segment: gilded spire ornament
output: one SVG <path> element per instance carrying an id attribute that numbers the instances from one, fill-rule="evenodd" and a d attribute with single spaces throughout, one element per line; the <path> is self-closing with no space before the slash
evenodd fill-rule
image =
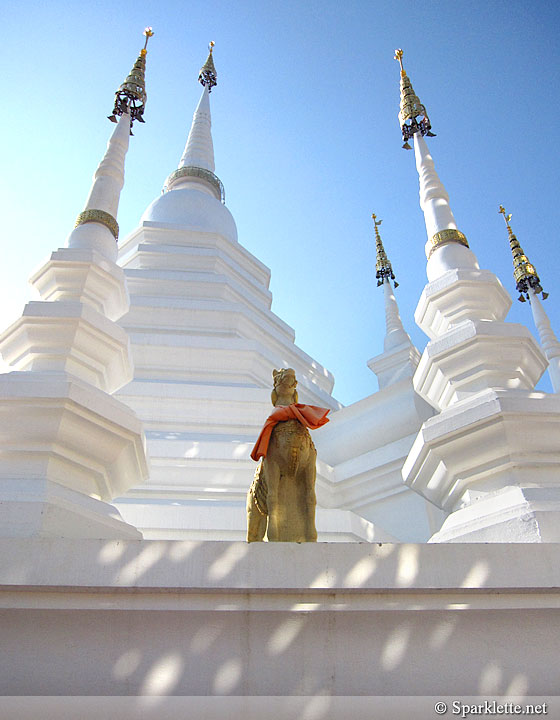
<path id="1" fill-rule="evenodd" d="M 431 132 L 431 125 L 425 108 L 414 91 L 411 82 L 404 69 L 402 60 L 403 56 L 403 50 L 398 48 L 395 52 L 394 59 L 398 61 L 401 69 L 400 74 L 400 110 L 398 115 L 404 143 L 402 147 L 409 150 L 412 149 L 408 141 L 415 133 L 420 132 L 422 136 L 429 136 L 434 138 L 435 134 Z"/>
<path id="2" fill-rule="evenodd" d="M 527 257 L 524 253 L 509 223 L 513 214 L 506 214 L 504 207 L 500 204 L 498 212 L 503 215 L 508 232 L 508 236 L 513 257 L 514 273 L 514 278 L 516 282 L 516 288 L 520 295 L 518 299 L 521 303 L 530 298 L 529 290 L 531 290 L 537 295 L 541 292 L 543 301 L 548 297 L 548 293 L 544 292 L 540 284 L 540 280 L 535 268 L 529 261 Z"/>
<path id="3" fill-rule="evenodd" d="M 143 33 L 146 38 L 145 43 L 130 73 L 115 94 L 115 102 L 112 115 L 107 118 L 116 124 L 117 120 L 117 116 L 121 116 L 128 111 L 131 117 L 131 126 L 136 119 L 139 122 L 144 123 L 143 115 L 147 98 L 145 83 L 145 77 L 147 46 L 149 38 L 155 35 L 151 27 L 146 27 Z M 130 134 L 133 134 L 131 129 Z"/>
<path id="4" fill-rule="evenodd" d="M 395 281 L 395 276 L 392 269 L 392 266 L 386 254 L 379 231 L 382 220 L 377 220 L 377 216 L 373 212 L 372 217 L 374 223 L 376 242 L 376 272 L 377 286 L 382 286 L 386 278 Z M 398 283 L 394 281 L 394 288 L 398 287 Z"/>
<path id="5" fill-rule="evenodd" d="M 213 48 L 216 42 L 212 41 L 209 44 L 209 54 L 207 59 L 200 71 L 198 81 L 204 86 L 208 86 L 208 92 L 210 93 L 213 87 L 217 86 L 217 75 L 213 59 Z"/>

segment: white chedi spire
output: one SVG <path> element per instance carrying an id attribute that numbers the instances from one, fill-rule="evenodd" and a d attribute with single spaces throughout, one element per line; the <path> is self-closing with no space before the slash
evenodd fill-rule
<path id="1" fill-rule="evenodd" d="M 168 227 L 173 226 L 195 231 L 215 233 L 235 243 L 237 242 L 237 230 L 234 219 L 225 205 L 225 193 L 222 183 L 214 173 L 214 155 L 209 97 L 211 90 L 217 83 L 212 51 L 214 43 L 210 43 L 210 51 L 207 59 L 200 71 L 198 79 L 203 86 L 203 92 L 195 112 L 185 148 L 177 167 L 168 177 L 164 184 L 164 191 L 150 204 L 141 217 L 141 225 L 147 222 L 154 226 Z"/>
<path id="2" fill-rule="evenodd" d="M 384 340 L 384 352 L 380 355 L 373 358 L 368 362 L 368 367 L 377 375 L 380 389 L 392 384 L 406 377 L 411 377 L 419 362 L 420 354 L 413 344 L 403 326 L 394 292 L 394 288 L 398 287 L 392 267 L 384 248 L 379 230 L 382 220 L 377 220 L 377 215 L 371 214 L 374 224 L 376 240 L 376 275 L 378 287 L 383 285 L 386 326 L 386 334 Z"/>
<path id="3" fill-rule="evenodd" d="M 217 75 L 213 59 L 213 41 L 209 45 L 209 55 L 199 74 L 199 81 L 203 86 L 203 91 L 195 112 L 185 148 L 180 160 L 178 167 L 167 179 L 164 189 L 165 193 L 179 189 L 194 188 L 225 203 L 225 195 L 222 183 L 214 173 L 215 168 L 213 144 L 211 130 L 211 117 L 209 95 L 213 87 L 217 86 Z"/>
<path id="4" fill-rule="evenodd" d="M 380 234 L 379 228 L 382 224 L 382 220 L 378 220 L 376 214 L 372 213 L 372 218 L 374 222 L 375 237 L 376 243 L 376 277 L 378 287 L 383 285 L 384 289 L 385 310 L 386 322 L 386 336 L 384 342 L 384 347 L 385 351 L 389 350 L 404 344 L 411 344 L 410 338 L 404 329 L 400 316 L 398 306 L 395 298 L 391 281 L 394 281 L 394 288 L 398 287 L 392 267 L 385 250 Z"/>
<path id="5" fill-rule="evenodd" d="M 191 167 L 204 169 L 213 174 L 215 169 L 213 144 L 211 130 L 211 117 L 209 97 L 213 87 L 217 86 L 217 75 L 213 59 L 213 49 L 215 44 L 213 40 L 209 44 L 209 53 L 206 61 L 200 70 L 198 80 L 203 85 L 203 91 L 199 103 L 194 113 L 191 127 L 184 152 L 177 168 Z"/>
<path id="6" fill-rule="evenodd" d="M 178 166 L 180 168 L 188 166 L 199 167 L 214 172 L 215 168 L 213 144 L 211 130 L 211 117 L 209 97 L 210 90 L 208 85 L 204 85 L 201 97 L 193 116 L 193 120 L 184 151 Z"/>
<path id="7" fill-rule="evenodd" d="M 78 215 L 75 228 L 68 238 L 67 247 L 98 251 L 113 263 L 117 256 L 116 242 L 120 233 L 116 218 L 121 191 L 124 185 L 124 164 L 134 121 L 144 123 L 143 115 L 147 98 L 145 84 L 145 77 L 147 46 L 149 39 L 154 34 L 150 26 L 144 29 L 145 43 L 130 73 L 116 91 L 113 112 L 107 119 L 118 124 L 108 143 L 107 150 L 94 175 L 93 182 L 84 210 Z"/>
<path id="8" fill-rule="evenodd" d="M 426 249 L 427 257 L 432 248 L 429 242 L 434 235 L 443 230 L 450 229 L 457 230 L 455 219 L 449 203 L 449 196 L 435 169 L 435 165 L 426 142 L 419 132 L 414 137 L 414 143 L 416 166 L 419 177 L 419 185 L 420 205 L 424 213 L 428 242 Z"/>
<path id="9" fill-rule="evenodd" d="M 533 289 L 529 290 L 530 301 L 533 317 L 539 336 L 541 346 L 549 363 L 548 367 L 548 371 L 554 393 L 560 393 L 560 344 L 553 330 L 549 319 L 536 292 Z"/>
<path id="10" fill-rule="evenodd" d="M 398 115 L 404 142 L 403 148 L 410 149 L 408 140 L 413 138 L 416 162 L 420 184 L 420 204 L 424 213 L 428 240 L 425 248 L 428 261 L 427 272 L 430 282 L 449 270 L 464 269 L 478 269 L 478 264 L 475 256 L 468 248 L 466 237 L 458 229 L 449 204 L 449 197 L 435 170 L 434 163 L 423 136 L 435 136 L 431 131 L 431 124 L 424 106 L 414 92 L 412 85 L 403 67 L 403 49 L 396 49 L 394 58 L 400 63 L 400 110 Z"/>
<path id="11" fill-rule="evenodd" d="M 42 300 L 29 302 L 18 320 L 0 334 L 0 350 L 6 362 L 16 371 L 0 376 L 0 434 L 11 453 L 0 455 L 0 535 L 111 538 L 140 538 L 140 532 L 123 521 L 119 513 L 107 502 L 145 480 L 148 474 L 142 425 L 132 410 L 111 395 L 133 378 L 133 369 L 128 334 L 114 322 L 128 310 L 129 300 L 123 270 L 116 265 L 118 227 L 115 218 L 124 178 L 124 164 L 132 120 L 141 122 L 145 99 L 143 76 L 146 50 L 144 46 L 132 72 L 117 91 L 113 119 L 121 116 L 96 173 L 84 212 L 79 214 L 76 228 L 70 235 L 67 247 L 57 249 L 31 279 Z"/>
<path id="12" fill-rule="evenodd" d="M 120 118 L 114 131 L 108 142 L 106 153 L 94 174 L 92 187 L 86 202 L 85 209 L 97 208 L 108 212 L 116 217 L 120 198 L 120 193 L 124 185 L 124 164 L 129 145 L 130 129 L 131 121 L 130 114 L 127 110 Z"/>
<path id="13" fill-rule="evenodd" d="M 391 350 L 404 344 L 412 344 L 409 335 L 405 330 L 401 319 L 397 302 L 394 294 L 394 290 L 389 279 L 385 278 L 383 282 L 386 326 L 386 335 L 384 341 L 384 351 Z"/>
<path id="14" fill-rule="evenodd" d="M 120 196 L 124 183 L 125 160 L 129 145 L 131 114 L 127 111 L 122 114 L 108 143 L 105 155 L 94 174 L 93 181 L 84 209 L 78 217 L 76 226 L 69 236 L 67 242 L 68 247 L 73 248 L 96 249 L 113 262 L 117 256 L 118 225 L 116 220 Z"/>
<path id="15" fill-rule="evenodd" d="M 513 273 L 516 284 L 516 289 L 520 294 L 518 298 L 522 303 L 529 299 L 535 324 L 539 335 L 541 346 L 549 363 L 548 370 L 554 392 L 560 392 L 560 343 L 553 332 L 550 321 L 539 299 L 539 293 L 544 301 L 549 296 L 543 289 L 535 267 L 529 260 L 522 248 L 510 225 L 512 214 L 507 214 L 504 207 L 500 204 L 498 213 L 503 215 L 508 233 L 508 237 L 512 254 L 514 269 Z"/>
<path id="16" fill-rule="evenodd" d="M 425 248 L 427 262 L 427 274 L 430 281 L 435 279 L 448 270 L 459 269 L 479 270 L 479 266 L 475 255 L 469 248 L 466 238 L 458 229 L 449 202 L 449 196 L 435 169 L 435 165 L 426 142 L 419 131 L 413 135 L 416 166 L 419 177 L 419 191 L 420 205 L 424 215 L 428 239 Z"/>

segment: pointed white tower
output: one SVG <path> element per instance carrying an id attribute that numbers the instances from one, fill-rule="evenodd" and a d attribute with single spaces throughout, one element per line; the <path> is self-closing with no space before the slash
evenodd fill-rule
<path id="1" fill-rule="evenodd" d="M 116 264 L 118 228 L 116 215 L 124 177 L 124 163 L 132 121 L 141 120 L 145 102 L 144 75 L 146 50 L 144 46 L 130 76 L 116 93 L 115 113 L 121 116 L 95 175 L 89 197 L 65 248 L 58 249 L 31 280 L 43 299 L 26 305 L 22 317 L 0 335 L 0 350 L 6 361 L 17 371 L 0 376 L 0 446 L 0 534 L 106 538 L 138 538 L 141 534 L 126 523 L 107 501 L 147 478 L 142 426 L 132 410 L 109 395 L 129 381 L 133 374 L 128 335 L 114 323 L 129 308 L 124 273 Z M 153 31 L 146 29 L 146 42 Z"/>
<path id="2" fill-rule="evenodd" d="M 126 273 L 132 306 L 120 322 L 131 338 L 135 367 L 134 381 L 119 391 L 119 396 L 133 407 L 145 423 L 151 465 L 150 482 L 129 492 L 116 503 L 125 518 L 151 538 L 244 539 L 246 535 L 245 501 L 255 468 L 249 454 L 270 410 L 272 370 L 287 366 L 296 369 L 300 402 L 336 409 L 341 406 L 331 396 L 333 379 L 329 372 L 295 345 L 295 332 L 271 312 L 270 271 L 238 243 L 235 221 L 225 204 L 223 185 L 215 174 L 209 95 L 217 80 L 212 46 L 199 76 L 203 89 L 179 165 L 168 177 L 163 192 L 143 213 L 139 226 L 121 246 L 120 262 Z M 340 529 L 350 527 L 352 513 L 318 508 L 317 523 L 323 538 L 363 539 L 364 535 Z M 332 507 L 328 471 L 324 469 L 317 482 L 318 504 Z M 341 524 L 332 516 L 347 518 Z M 370 526 L 356 521 L 354 527 Z"/>
<path id="3" fill-rule="evenodd" d="M 554 393 L 560 393 L 560 343 L 552 330 L 551 323 L 538 297 L 540 293 L 544 301 L 549 295 L 543 291 L 535 268 L 524 253 L 509 223 L 512 215 L 506 213 L 505 209 L 500 205 L 499 211 L 504 217 L 513 258 L 514 272 L 514 278 L 516 282 L 516 289 L 520 294 L 518 300 L 522 302 L 529 300 L 531 307 L 534 321 L 540 338 L 541 346 L 548 361 L 548 371 Z"/>
<path id="4" fill-rule="evenodd" d="M 378 287 L 383 286 L 386 324 L 386 333 L 384 341 L 384 352 L 368 361 L 368 367 L 377 375 L 380 389 L 400 380 L 405 377 L 412 377 L 420 359 L 420 353 L 412 343 L 403 326 L 394 293 L 394 288 L 398 287 L 392 267 L 384 248 L 379 230 L 382 220 L 377 220 L 377 215 L 371 214 L 374 222 L 376 245 L 376 275 Z"/>
<path id="5" fill-rule="evenodd" d="M 179 163 L 179 169 L 185 167 L 198 167 L 213 173 L 215 169 L 213 144 L 211 131 L 210 94 L 212 89 L 217 83 L 217 76 L 212 56 L 214 41 L 209 44 L 209 56 L 199 75 L 199 79 L 203 86 L 203 91 L 198 105 L 195 111 L 191 128 L 184 152 Z"/>
<path id="6" fill-rule="evenodd" d="M 414 388 L 440 413 L 424 423 L 403 467 L 404 482 L 450 514 L 432 542 L 510 541 L 543 542 L 560 540 L 557 505 L 560 498 L 560 477 L 551 467 L 551 457 L 560 462 L 560 449 L 556 440 L 560 426 L 560 404 L 555 396 L 543 399 L 532 392 L 547 363 L 533 337 L 524 326 L 502 322 L 512 302 L 494 274 L 481 269 L 464 236 L 457 228 L 446 191 L 437 175 L 423 135 L 430 135 L 430 123 L 402 67 L 402 50 L 395 53 L 401 65 L 401 110 L 399 114 L 404 141 L 413 136 L 420 183 L 420 204 L 424 212 L 428 241 L 426 245 L 428 283 L 422 294 L 415 315 L 417 323 L 431 337 L 414 376 Z"/>

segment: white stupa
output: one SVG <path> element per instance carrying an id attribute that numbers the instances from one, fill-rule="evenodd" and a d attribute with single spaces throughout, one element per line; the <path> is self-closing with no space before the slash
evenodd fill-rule
<path id="1" fill-rule="evenodd" d="M 439 531 L 431 538 L 431 542 L 557 542 L 560 538 L 560 447 L 557 440 L 560 427 L 560 403 L 557 396 L 533 391 L 548 362 L 526 326 L 503 322 L 512 301 L 495 274 L 479 268 L 478 261 L 455 222 L 448 195 L 435 170 L 424 136 L 433 134 L 425 108 L 418 99 L 402 66 L 402 50 L 395 55 L 401 65 L 401 108 L 399 116 L 405 142 L 412 137 L 420 183 L 420 204 L 423 210 L 428 238 L 426 245 L 428 283 L 424 289 L 416 311 L 416 322 L 430 338 L 414 376 L 414 389 L 439 412 L 423 424 L 402 470 L 406 484 L 450 514 Z"/>
<path id="2" fill-rule="evenodd" d="M 238 243 L 236 224 L 225 203 L 223 186 L 216 175 L 211 130 L 210 95 L 217 78 L 211 50 L 198 78 L 204 87 L 178 167 L 167 179 L 163 193 L 144 211 L 138 228 L 121 244 L 120 263 L 124 269 L 131 298 L 131 310 L 119 321 L 131 339 L 135 365 L 134 380 L 119 392 L 120 398 L 134 408 L 144 422 L 151 464 L 149 482 L 132 490 L 116 504 L 129 522 L 142 529 L 145 537 L 166 538 L 244 539 L 246 531 L 245 498 L 256 466 L 248 455 L 271 408 L 272 369 L 291 366 L 297 372 L 300 401 L 336 410 L 340 405 L 331 395 L 334 380 L 330 373 L 294 344 L 295 332 L 271 311 L 270 270 Z M 350 513 L 339 513 L 342 523 L 334 524 L 327 511 L 325 521 L 343 539 L 363 539 L 370 528 L 367 522 L 355 533 Z M 318 482 L 319 503 L 328 491 L 327 482 Z"/>
<path id="3" fill-rule="evenodd" d="M 135 368 L 134 380 L 118 393 L 144 421 L 150 459 L 150 480 L 116 501 L 120 513 L 149 539 L 244 539 L 246 531 L 245 504 L 255 465 L 248 455 L 271 408 L 272 370 L 287 366 L 296 369 L 300 402 L 331 408 L 331 424 L 312 433 L 319 453 L 317 484 L 319 540 L 427 539 L 433 530 L 424 501 L 403 485 L 399 470 L 420 424 L 433 410 L 414 393 L 411 380 L 419 355 L 402 329 L 388 284 L 386 352 L 369 366 L 379 375 L 382 392 L 344 410 L 332 396 L 333 375 L 294 344 L 295 332 L 271 311 L 270 270 L 238 243 L 236 224 L 224 201 L 224 188 L 216 175 L 211 127 L 210 94 L 217 81 L 211 43 L 209 56 L 198 77 L 204 87 L 178 167 L 167 179 L 163 193 L 144 211 L 138 228 L 121 245 L 119 262 L 125 271 L 132 309 L 119 321 L 131 339 Z M 383 429 L 379 428 L 381 414 L 385 420 Z"/>
<path id="4" fill-rule="evenodd" d="M 124 273 L 116 263 L 118 234 L 117 211 L 124 180 L 124 165 L 133 121 L 142 120 L 146 96 L 144 78 L 148 38 L 154 33 L 147 27 L 146 43 L 129 75 L 117 91 L 112 120 L 117 123 L 104 156 L 95 173 L 89 196 L 65 247 L 57 249 L 31 279 L 42 300 L 26 304 L 22 316 L 0 335 L 0 353 L 14 371 L 0 375 L 0 526 L 3 537 L 142 538 L 136 527 L 126 524 L 109 501 L 148 476 L 142 425 L 131 408 L 111 395 L 131 380 L 133 372 L 128 335 L 114 322 L 128 310 L 129 302 Z"/>

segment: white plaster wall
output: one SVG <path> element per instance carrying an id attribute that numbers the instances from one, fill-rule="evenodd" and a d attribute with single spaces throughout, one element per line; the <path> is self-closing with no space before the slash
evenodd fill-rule
<path id="1" fill-rule="evenodd" d="M 272 695 L 410 695 L 551 694 L 559 690 L 560 676 L 556 662 L 558 645 L 550 630 L 557 627 L 558 610 L 518 610 L 451 611 L 443 610 L 420 612 L 403 611 L 309 612 L 294 613 L 285 611 L 242 612 L 191 611 L 93 610 L 60 611 L 52 610 L 16 610 L 0 612 L 4 627 L 3 650 L 11 658 L 3 671 L 0 692 L 12 695 Z"/>
<path id="2" fill-rule="evenodd" d="M 326 478 L 327 489 L 321 499 L 331 507 L 348 508 L 399 540 L 406 542 L 426 542 L 433 533 L 439 529 L 446 515 L 403 483 L 401 470 L 422 422 L 433 414 L 433 409 L 414 391 L 410 377 L 393 384 L 353 404 L 331 414 L 329 423 L 314 434 L 314 440 L 320 461 L 319 467 L 327 466 Z"/>
<path id="3" fill-rule="evenodd" d="M 437 695 L 553 695 L 560 689 L 560 673 L 557 662 L 557 640 L 560 629 L 560 569 L 558 545 L 488 545 L 267 544 L 124 541 L 1 541 L 0 546 L 1 615 L 3 628 L 1 694 L 122 695 Z"/>

